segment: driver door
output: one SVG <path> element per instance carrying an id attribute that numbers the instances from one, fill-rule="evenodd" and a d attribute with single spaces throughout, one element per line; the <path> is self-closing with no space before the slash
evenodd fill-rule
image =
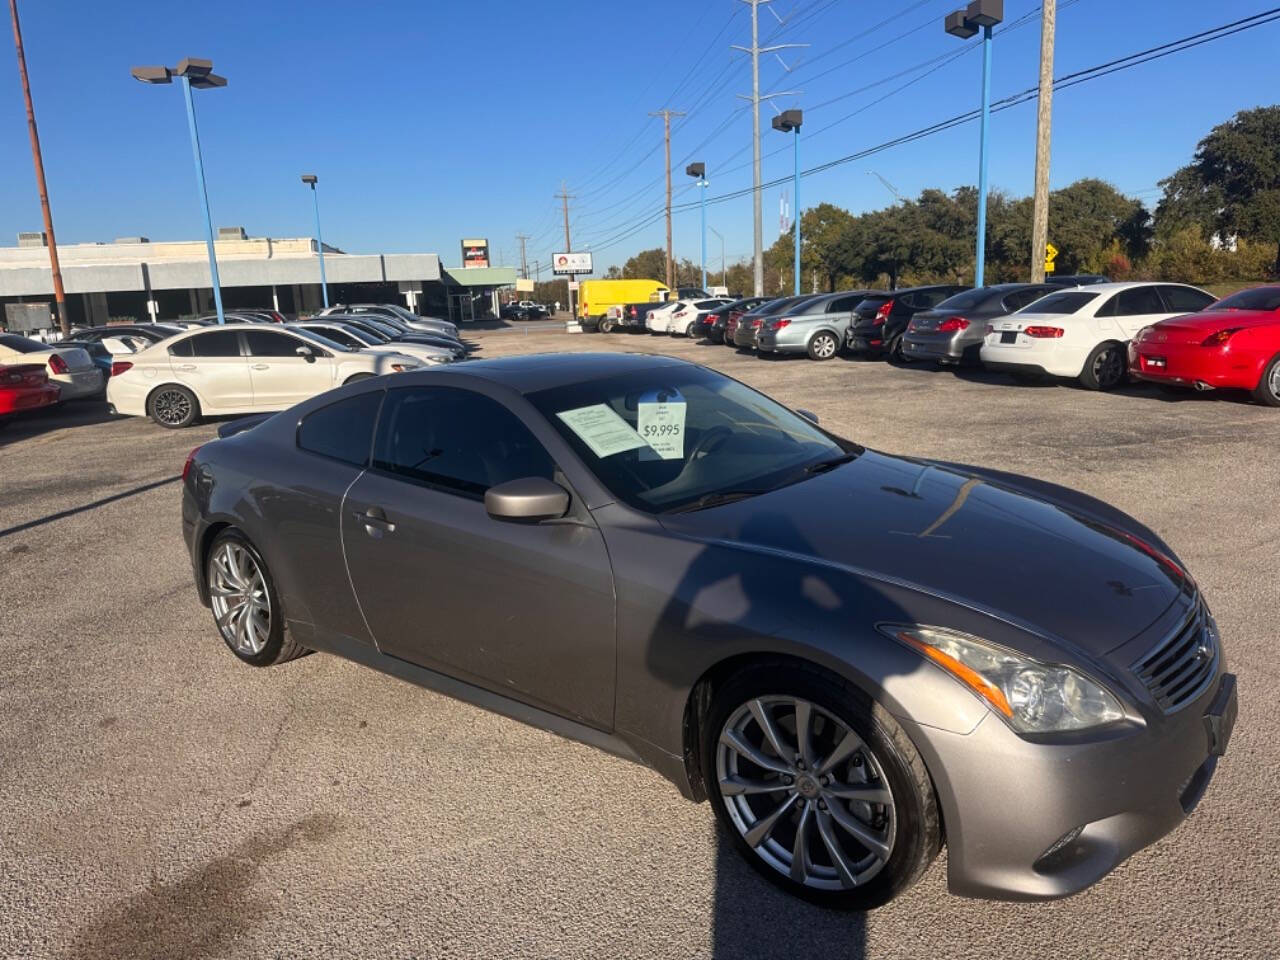
<path id="1" fill-rule="evenodd" d="M 254 329 L 244 331 L 253 396 L 253 407 L 263 410 L 282 410 L 333 387 L 333 358 L 322 348 L 283 331 Z M 298 347 L 306 347 L 313 354 L 307 358 L 297 353 Z"/>
<path id="2" fill-rule="evenodd" d="M 482 501 L 486 488 L 521 477 L 540 476 L 568 485 L 545 449 L 516 415 L 485 393 L 451 387 L 421 386 L 389 389 L 379 420 L 372 465 L 350 488 L 342 508 L 342 533 L 351 582 L 380 651 L 601 729 L 612 728 L 615 678 L 615 637 L 612 569 L 600 530 L 589 519 L 525 524 L 493 519 Z"/>

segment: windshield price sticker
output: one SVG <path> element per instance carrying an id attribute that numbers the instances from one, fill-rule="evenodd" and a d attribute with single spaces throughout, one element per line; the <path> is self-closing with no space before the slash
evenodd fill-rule
<path id="1" fill-rule="evenodd" d="M 637 406 L 637 424 L 636 431 L 642 440 L 662 459 L 684 459 L 684 434 L 687 404 L 683 402 L 639 402 Z"/>
<path id="2" fill-rule="evenodd" d="M 595 405 L 561 412 L 557 414 L 590 448 L 596 456 L 602 459 L 625 451 L 646 447 L 646 442 L 615 411 L 605 404 Z"/>

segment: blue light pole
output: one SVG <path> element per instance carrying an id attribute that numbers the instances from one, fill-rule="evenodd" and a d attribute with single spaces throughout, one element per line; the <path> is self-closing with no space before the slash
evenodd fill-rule
<path id="1" fill-rule="evenodd" d="M 216 260 L 215 244 L 191 88 L 212 89 L 226 86 L 227 79 L 212 73 L 212 61 L 194 58 L 184 58 L 175 69 L 162 66 L 134 67 L 130 72 L 134 78 L 147 84 L 170 84 L 174 76 L 179 77 L 183 90 L 196 172 L 198 192 L 204 220 L 212 286 L 218 324 L 226 324 Z"/>
<path id="2" fill-rule="evenodd" d="M 990 108 L 990 79 L 992 52 L 992 27 L 1003 20 L 1003 0 L 974 0 L 965 9 L 952 12 L 944 19 L 944 28 L 947 33 L 962 39 L 969 39 L 981 29 L 983 34 L 982 45 L 983 64 L 982 77 L 978 199 L 975 279 L 975 287 L 981 287 L 984 283 L 988 153 L 988 132 Z"/>
<path id="3" fill-rule="evenodd" d="M 323 249 L 319 214 L 317 185 L 318 177 L 313 174 L 303 174 L 300 181 L 310 186 L 313 196 L 315 220 L 315 228 L 322 292 L 323 304 L 326 310 L 329 306 L 329 302 L 325 272 Z"/>
<path id="4" fill-rule="evenodd" d="M 710 185 L 705 176 L 705 163 L 698 162 L 689 164 L 686 168 L 686 174 L 696 178 L 696 184 L 700 189 L 701 241 L 701 287 L 702 291 L 707 291 L 706 254 L 706 217 L 705 213 L 706 197 L 706 188 Z"/>
<path id="5" fill-rule="evenodd" d="M 773 118 L 772 126 L 782 132 L 794 132 L 794 172 L 793 195 L 794 247 L 794 295 L 800 296 L 801 272 L 801 210 L 799 198 L 800 167 L 798 150 L 800 129 L 803 120 L 802 111 L 798 109 L 784 111 Z"/>

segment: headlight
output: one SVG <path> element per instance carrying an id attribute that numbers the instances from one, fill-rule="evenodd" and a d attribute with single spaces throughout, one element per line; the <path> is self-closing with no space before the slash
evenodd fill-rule
<path id="1" fill-rule="evenodd" d="M 395 372 L 407 372 L 418 368 L 418 364 L 414 363 L 391 363 L 391 369 Z"/>
<path id="2" fill-rule="evenodd" d="M 1082 673 L 1064 665 L 1043 663 L 967 634 L 938 627 L 887 624 L 880 627 L 881 632 L 912 647 L 945 670 L 985 701 L 1018 732 L 1042 733 L 1085 729 L 1122 719 L 1125 714 L 1115 696 Z"/>
<path id="3" fill-rule="evenodd" d="M 448 355 L 429 355 L 424 358 L 427 363 L 432 364 L 445 364 L 451 362 L 452 357 Z"/>

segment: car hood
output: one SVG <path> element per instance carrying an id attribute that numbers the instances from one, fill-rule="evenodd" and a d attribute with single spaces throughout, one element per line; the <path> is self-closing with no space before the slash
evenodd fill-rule
<path id="1" fill-rule="evenodd" d="M 839 568 L 857 576 L 888 582 L 959 603 L 1048 638 L 1060 638 L 1095 656 L 1105 655 L 1152 625 L 1191 583 L 1187 574 L 1157 545 L 1101 516 L 962 469 L 866 451 L 851 463 L 763 495 L 704 510 L 662 516 L 668 531 L 725 547 Z"/>

